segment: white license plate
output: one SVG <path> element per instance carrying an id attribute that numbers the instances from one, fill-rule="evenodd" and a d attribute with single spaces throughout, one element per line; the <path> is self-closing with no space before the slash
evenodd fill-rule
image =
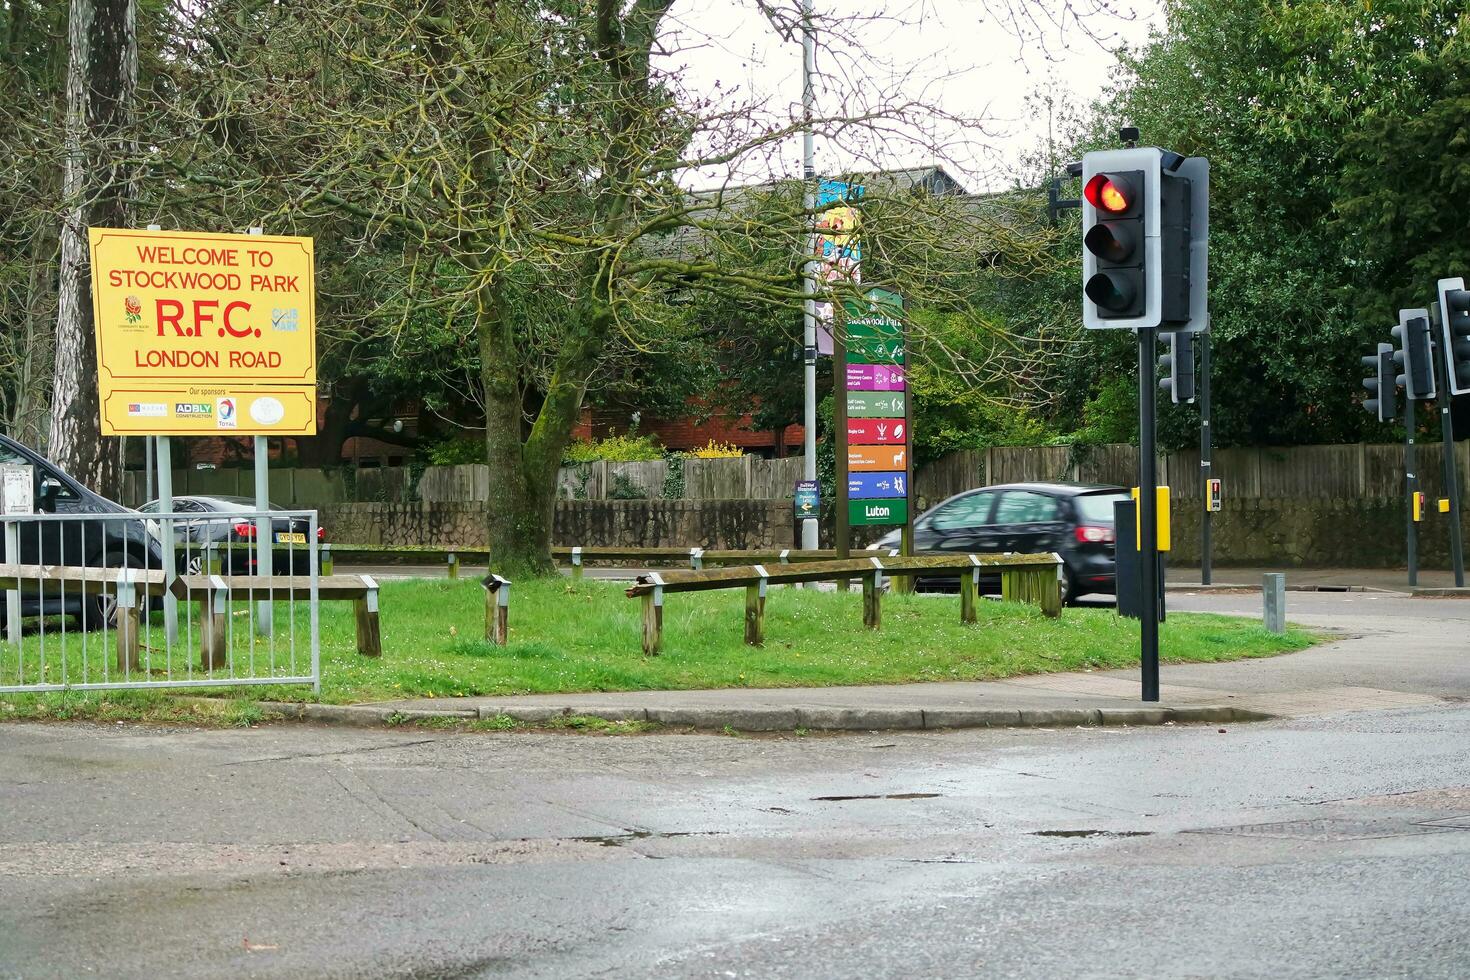
<path id="1" fill-rule="evenodd" d="M 304 545 L 306 542 L 306 534 L 298 532 L 278 532 L 275 536 L 275 540 L 277 544 L 300 544 Z"/>

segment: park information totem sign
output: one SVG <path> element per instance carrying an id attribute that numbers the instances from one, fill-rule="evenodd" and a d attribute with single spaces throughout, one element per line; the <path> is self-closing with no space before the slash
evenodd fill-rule
<path id="1" fill-rule="evenodd" d="M 316 370 L 314 332 L 314 255 L 312 238 L 91 228 L 90 233 L 102 432 L 106 435 L 311 435 L 316 433 Z"/>
<path id="2" fill-rule="evenodd" d="M 910 522 L 909 496 L 912 472 L 911 407 L 906 380 L 906 340 L 901 297 L 895 293 L 877 288 L 866 291 L 864 300 L 845 300 L 836 340 L 837 435 L 838 549 L 846 550 L 849 526 L 904 526 Z"/>

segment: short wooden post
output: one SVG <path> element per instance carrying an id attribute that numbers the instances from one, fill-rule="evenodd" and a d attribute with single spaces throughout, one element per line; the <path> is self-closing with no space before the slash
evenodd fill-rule
<path id="1" fill-rule="evenodd" d="M 486 590 L 485 607 L 485 639 L 495 645 L 504 646 L 508 643 L 508 607 L 511 581 L 493 573 L 488 575 L 481 581 Z"/>
<path id="2" fill-rule="evenodd" d="M 689 558 L 691 570 L 702 570 L 703 552 L 703 548 L 689 548 Z"/>
<path id="3" fill-rule="evenodd" d="M 959 585 L 961 612 L 961 622 L 967 624 L 977 623 L 976 601 L 979 588 L 979 560 L 973 555 L 969 555 L 971 560 L 975 567 L 967 571 L 961 571 L 959 578 Z"/>
<path id="4" fill-rule="evenodd" d="M 755 570 L 760 577 L 759 582 L 746 587 L 745 619 L 745 644 L 753 646 L 762 646 L 764 641 L 764 614 L 767 592 L 767 573 L 762 565 L 756 565 Z"/>
<path id="5" fill-rule="evenodd" d="M 204 553 L 203 558 L 203 573 L 210 575 L 217 575 L 221 573 L 221 561 L 219 547 L 219 542 L 212 539 L 206 539 L 203 544 Z"/>
<path id="6" fill-rule="evenodd" d="M 575 546 L 571 549 L 572 575 L 573 580 L 580 580 L 583 576 L 583 567 L 582 548 L 579 546 Z"/>
<path id="7" fill-rule="evenodd" d="M 663 588 L 658 576 L 654 573 L 653 578 L 658 583 L 652 591 L 642 595 L 642 644 L 644 655 L 657 656 L 661 650 L 663 607 Z"/>
<path id="8" fill-rule="evenodd" d="M 201 667 L 205 672 L 228 666 L 228 653 L 226 643 L 228 615 L 229 593 L 223 579 L 216 575 L 211 575 L 211 588 L 203 592 L 200 604 L 200 637 Z"/>
<path id="9" fill-rule="evenodd" d="M 321 575 L 329 575 L 333 574 L 334 562 L 330 543 L 325 543 L 320 546 L 319 557 L 319 571 Z"/>
<path id="10" fill-rule="evenodd" d="M 450 579 L 459 579 L 459 559 L 457 554 L 451 551 L 446 554 L 447 576 Z"/>
<path id="11" fill-rule="evenodd" d="M 379 614 L 379 594 L 378 583 L 370 576 L 364 575 L 360 577 L 367 590 L 364 596 L 353 601 L 356 621 L 357 651 L 359 655 L 370 657 L 378 657 L 382 656 Z"/>
<path id="12" fill-rule="evenodd" d="M 916 591 L 917 579 L 914 575 L 903 575 L 893 577 L 893 591 L 903 594 L 910 594 Z M 901 537 L 901 543 L 899 554 L 904 557 L 911 557 L 913 553 L 913 542 L 912 523 L 902 525 L 900 533 Z"/>
<path id="13" fill-rule="evenodd" d="M 881 628 L 880 583 L 883 567 L 878 558 L 871 558 L 874 568 L 873 572 L 862 575 L 863 606 L 864 626 L 870 629 L 877 629 Z"/>
<path id="14" fill-rule="evenodd" d="M 1038 569 L 1035 576 L 1037 601 L 1045 615 L 1050 618 L 1059 618 L 1062 610 L 1062 601 L 1060 583 L 1061 567 L 1059 563 L 1055 568 L 1046 568 Z"/>
<path id="15" fill-rule="evenodd" d="M 1001 596 L 1004 601 L 1011 602 L 1023 602 L 1025 597 L 1021 594 L 1022 584 L 1019 570 L 1013 567 L 1006 567 L 1001 570 Z"/>
<path id="16" fill-rule="evenodd" d="M 115 625 L 117 665 L 118 672 L 128 673 L 139 669 L 139 613 L 137 603 L 137 592 L 131 569 L 125 568 L 119 570 L 116 586 L 116 621 Z"/>

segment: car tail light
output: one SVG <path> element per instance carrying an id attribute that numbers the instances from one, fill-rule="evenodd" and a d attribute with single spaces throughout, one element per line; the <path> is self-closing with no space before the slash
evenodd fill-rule
<path id="1" fill-rule="evenodd" d="M 1080 543 L 1115 543 L 1115 533 L 1112 527 L 1080 525 L 1074 529 L 1075 538 Z"/>
<path id="2" fill-rule="evenodd" d="M 233 529 L 235 534 L 239 537 L 253 539 L 256 534 L 256 528 L 253 524 L 246 522 L 239 522 L 234 525 Z"/>
<path id="3" fill-rule="evenodd" d="M 316 534 L 318 541 L 323 541 L 325 537 L 325 529 L 322 527 L 318 527 Z"/>

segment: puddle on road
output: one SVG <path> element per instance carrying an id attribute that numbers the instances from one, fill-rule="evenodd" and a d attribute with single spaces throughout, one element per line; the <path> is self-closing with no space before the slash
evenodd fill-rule
<path id="1" fill-rule="evenodd" d="M 861 800 L 906 800 L 938 798 L 943 794 L 936 793 L 896 793 L 892 794 L 839 795 L 814 797 L 812 801 L 825 802 L 837 802 Z"/>
<path id="2" fill-rule="evenodd" d="M 1030 832 L 1030 836 L 1065 838 L 1124 837 L 1133 837 L 1150 836 L 1153 832 L 1141 831 L 1110 831 L 1091 829 L 1079 829 L 1075 830 L 1049 830 Z"/>
<path id="3" fill-rule="evenodd" d="M 717 836 L 720 832 L 671 832 L 629 831 L 622 834 L 572 837 L 567 839 L 582 843 L 593 843 L 605 847 L 620 847 L 633 842 L 651 839 L 660 840 L 702 836 Z"/>

